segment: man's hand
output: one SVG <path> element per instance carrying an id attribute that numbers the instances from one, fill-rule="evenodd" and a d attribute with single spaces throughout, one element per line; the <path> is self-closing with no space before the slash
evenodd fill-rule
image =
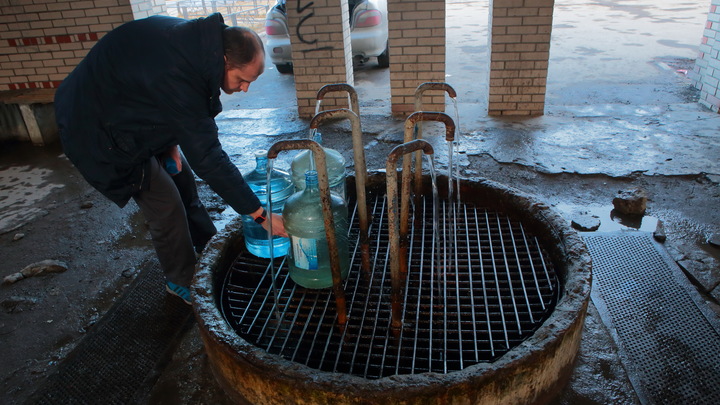
<path id="1" fill-rule="evenodd" d="M 278 236 L 287 238 L 289 236 L 285 230 L 283 217 L 281 215 L 272 213 L 272 228 L 273 226 L 272 234 Z M 269 217 L 262 225 L 264 229 L 269 230 L 270 222 Z"/>
<path id="2" fill-rule="evenodd" d="M 167 156 L 174 160 L 177 168 L 178 172 L 182 172 L 182 165 L 181 161 L 180 152 L 177 145 L 173 146 L 166 152 Z"/>
<path id="3" fill-rule="evenodd" d="M 272 215 L 272 221 L 271 220 L 270 215 L 261 225 L 266 231 L 270 231 L 270 222 L 272 222 L 272 229 L 272 234 L 277 236 L 284 237 L 288 237 L 284 227 L 284 221 L 281 215 L 273 213 Z M 263 212 L 264 208 L 260 207 L 254 212 L 249 215 L 254 219 L 260 216 Z"/>

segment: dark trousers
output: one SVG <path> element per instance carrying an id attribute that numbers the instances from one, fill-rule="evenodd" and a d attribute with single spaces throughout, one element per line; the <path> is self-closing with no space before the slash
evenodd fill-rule
<path id="1" fill-rule="evenodd" d="M 146 220 L 159 261 L 167 280 L 182 286 L 190 286 L 194 274 L 196 259 L 195 251 L 199 252 L 217 231 L 205 208 L 199 199 L 194 176 L 187 162 L 182 156 L 182 171 L 174 176 L 170 176 L 157 159 L 153 158 L 150 163 L 150 177 L 149 186 L 133 196 Z"/>

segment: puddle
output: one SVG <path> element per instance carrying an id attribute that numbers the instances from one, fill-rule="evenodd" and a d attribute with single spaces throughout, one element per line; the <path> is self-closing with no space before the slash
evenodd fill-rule
<path id="1" fill-rule="evenodd" d="M 118 236 L 115 242 L 118 245 L 126 248 L 137 247 L 147 247 L 151 241 L 147 225 L 146 226 L 144 217 L 140 211 L 137 211 L 129 217 L 128 223 L 122 234 Z"/>
<path id="2" fill-rule="evenodd" d="M 216 124 L 220 133 L 245 136 L 254 135 L 259 135 L 271 137 L 302 130 L 307 128 L 307 123 L 297 118 L 294 111 L 286 109 L 274 108 L 261 108 L 257 109 L 242 109 L 228 110 L 223 112 L 216 117 Z"/>
<path id="3" fill-rule="evenodd" d="M 577 231 L 581 233 L 631 231 L 653 232 L 656 230 L 659 218 L 647 215 L 640 217 L 623 218 L 613 213 L 614 207 L 610 205 L 603 206 L 597 205 L 584 206 L 562 203 L 552 206 L 569 222 L 579 213 L 583 213 L 587 216 L 594 216 L 600 219 L 600 227 L 595 231 Z M 659 214 L 664 220 L 666 233 L 673 236 L 677 240 L 694 240 L 693 246 L 715 260 L 720 262 L 720 247 L 708 243 L 713 231 L 705 226 L 692 223 L 670 211 L 664 211 Z M 668 229 L 668 216 L 674 224 Z"/>
<path id="4" fill-rule="evenodd" d="M 218 231 L 220 231 L 225 228 L 226 225 L 239 216 L 239 215 L 232 207 L 228 207 L 222 211 L 219 216 L 214 216 L 213 221 L 215 226 Z"/>
<path id="5" fill-rule="evenodd" d="M 583 206 L 560 203 L 554 206 L 569 222 L 573 216 L 579 213 L 585 213 L 590 216 L 594 216 L 600 219 L 600 226 L 595 232 L 633 231 L 655 232 L 658 222 L 658 218 L 650 216 L 634 217 L 621 216 L 616 214 L 612 205 L 604 205 L 606 206 L 593 205 Z"/>
<path id="6" fill-rule="evenodd" d="M 0 234 L 11 231 L 39 216 L 44 215 L 47 211 L 35 205 L 44 200 L 56 189 L 65 187 L 63 185 L 50 183 L 48 179 L 53 172 L 51 170 L 26 166 L 13 166 L 0 169 L 0 206 L 4 207 L 0 217 Z"/>
<path id="7" fill-rule="evenodd" d="M 720 262 L 720 247 L 715 246 L 708 243 L 706 242 L 708 241 L 704 241 L 700 243 L 699 242 L 699 246 L 702 251 L 703 251 L 709 256 L 713 258 L 717 261 Z"/>

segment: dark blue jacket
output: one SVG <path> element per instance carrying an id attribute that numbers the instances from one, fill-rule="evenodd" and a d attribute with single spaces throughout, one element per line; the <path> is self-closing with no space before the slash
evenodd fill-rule
<path id="1" fill-rule="evenodd" d="M 260 207 L 260 202 L 243 180 L 242 175 L 221 147 L 214 118 L 222 109 L 220 101 L 220 86 L 224 77 L 223 18 L 217 13 L 204 18 L 193 20 L 156 16 L 127 23 L 105 35 L 91 50 L 84 59 L 62 83 L 55 96 L 56 117 L 64 152 L 90 184 L 122 208 L 133 194 L 146 187 L 149 179 L 149 159 L 175 145 L 179 145 L 193 171 L 201 178 L 238 213 L 247 214 Z"/>

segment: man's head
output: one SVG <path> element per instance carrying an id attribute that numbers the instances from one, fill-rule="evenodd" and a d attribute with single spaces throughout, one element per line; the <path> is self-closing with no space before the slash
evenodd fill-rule
<path id="1" fill-rule="evenodd" d="M 258 35 L 253 31 L 243 27 L 226 27 L 223 31 L 224 50 L 225 58 L 225 72 L 221 89 L 228 94 L 239 91 L 247 91 L 251 82 L 255 81 L 264 71 L 264 63 L 265 53 L 262 41 Z"/>

